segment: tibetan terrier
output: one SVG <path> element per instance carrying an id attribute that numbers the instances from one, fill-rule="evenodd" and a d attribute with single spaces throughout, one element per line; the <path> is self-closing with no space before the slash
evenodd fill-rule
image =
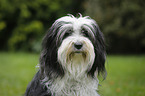
<path id="1" fill-rule="evenodd" d="M 51 27 L 48 31 L 43 40 L 42 47 L 42 52 L 40 58 L 39 70 L 38 71 L 31 82 L 28 86 L 26 92 L 25 91 L 25 96 L 99 96 L 98 91 L 98 86 L 99 82 L 97 76 L 105 73 L 105 63 L 106 55 L 105 48 L 104 39 L 103 35 L 95 21 L 89 17 L 88 16 L 84 17 L 83 18 L 81 13 L 79 17 L 75 17 L 72 15 L 65 16 L 58 19 L 53 23 Z"/>

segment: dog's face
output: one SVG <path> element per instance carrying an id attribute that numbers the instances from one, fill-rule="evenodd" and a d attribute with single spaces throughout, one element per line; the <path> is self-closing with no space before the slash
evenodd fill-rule
<path id="1" fill-rule="evenodd" d="M 99 73 L 104 71 L 105 69 L 104 62 L 105 64 L 105 48 L 103 35 L 100 30 L 98 26 L 94 20 L 89 18 L 90 17 L 84 17 L 80 16 L 79 18 L 76 18 L 72 16 L 65 16 L 55 21 L 51 28 L 50 28 L 43 41 L 43 50 L 40 59 L 41 70 L 47 75 L 51 76 L 58 75 L 56 76 L 63 75 L 66 73 L 68 73 L 72 75 L 77 77 L 86 74 L 93 76 L 96 71 Z"/>
<path id="2" fill-rule="evenodd" d="M 63 67 L 65 71 L 70 73 L 74 76 L 78 76 L 84 74 L 84 72 L 89 71 L 93 65 L 95 56 L 94 47 L 90 39 L 91 38 L 95 38 L 94 35 L 95 34 L 91 31 L 91 27 L 93 26 L 88 26 L 86 25 L 91 25 L 93 22 L 88 19 L 82 18 L 80 18 L 64 17 L 60 19 L 56 22 L 64 21 L 65 23 L 61 26 L 57 37 L 63 38 L 63 39 L 59 48 L 58 49 L 58 59 L 60 63 Z"/>

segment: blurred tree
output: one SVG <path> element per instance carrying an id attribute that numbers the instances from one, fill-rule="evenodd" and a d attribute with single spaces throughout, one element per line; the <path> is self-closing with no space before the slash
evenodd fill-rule
<path id="1" fill-rule="evenodd" d="M 109 0 L 105 1 L 101 0 L 0 0 L 0 41 L 1 47 L 0 45 L 0 50 L 19 50 L 34 51 L 38 51 L 40 50 L 41 40 L 46 31 L 51 25 L 54 21 L 56 19 L 69 13 L 75 15 L 80 12 L 81 13 L 85 11 L 85 14 L 88 15 L 97 21 L 101 28 L 101 29 L 105 35 L 108 46 L 109 52 L 118 53 L 118 52 L 122 53 L 131 52 L 137 53 L 141 52 L 145 52 L 145 11 L 144 13 L 145 5 L 145 1 L 143 0 Z"/>
<path id="2" fill-rule="evenodd" d="M 0 50 L 18 50 L 35 51 L 39 51 L 40 49 L 41 42 L 40 42 L 45 32 L 51 25 L 54 21 L 56 19 L 59 17 L 66 15 L 69 13 L 74 14 L 78 13 L 83 10 L 80 7 L 83 1 L 84 0 L 74 0 L 76 1 L 70 0 L 0 0 L 0 41 L 1 47 L 0 45 Z"/>
<path id="3" fill-rule="evenodd" d="M 99 0 L 89 0 L 86 4 L 86 8 L 85 6 L 86 11 L 85 14 L 89 15 L 95 19 L 99 24 L 104 34 L 105 34 L 106 40 L 109 46 L 109 52 L 118 53 L 129 53 L 133 52 L 134 53 L 138 53 L 145 52 L 145 11 L 144 13 L 145 5 L 145 1 L 143 0 L 105 0 L 107 1 Z"/>

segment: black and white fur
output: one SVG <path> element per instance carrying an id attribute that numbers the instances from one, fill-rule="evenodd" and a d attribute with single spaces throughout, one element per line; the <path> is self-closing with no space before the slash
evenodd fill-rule
<path id="1" fill-rule="evenodd" d="M 104 39 L 103 35 L 95 21 L 89 17 L 88 16 L 84 17 L 83 18 L 81 14 L 79 18 L 72 16 L 74 15 L 68 15 L 70 16 L 65 16 L 60 18 L 54 22 L 50 29 L 48 31 L 43 40 L 43 44 L 42 52 L 40 58 L 40 65 L 39 70 L 29 85 L 26 91 L 25 96 L 99 96 L 98 91 L 97 93 L 98 87 L 98 82 L 99 84 L 98 77 L 97 79 L 98 74 L 106 72 L 105 71 L 105 63 L 106 55 L 105 48 Z"/>

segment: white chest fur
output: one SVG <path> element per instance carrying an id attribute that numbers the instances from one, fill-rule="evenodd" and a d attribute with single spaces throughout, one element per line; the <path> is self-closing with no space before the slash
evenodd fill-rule
<path id="1" fill-rule="evenodd" d="M 73 78 L 66 76 L 64 76 L 64 77 L 60 79 L 61 78 L 57 78 L 53 83 L 50 81 L 49 81 L 46 83 L 45 84 L 53 95 L 56 96 L 99 96 L 98 92 L 97 94 L 98 83 L 99 83 L 98 79 L 92 79 L 91 77 L 89 78 L 88 76 L 84 76 L 80 78 Z M 51 86 L 48 86 L 49 85 Z"/>

